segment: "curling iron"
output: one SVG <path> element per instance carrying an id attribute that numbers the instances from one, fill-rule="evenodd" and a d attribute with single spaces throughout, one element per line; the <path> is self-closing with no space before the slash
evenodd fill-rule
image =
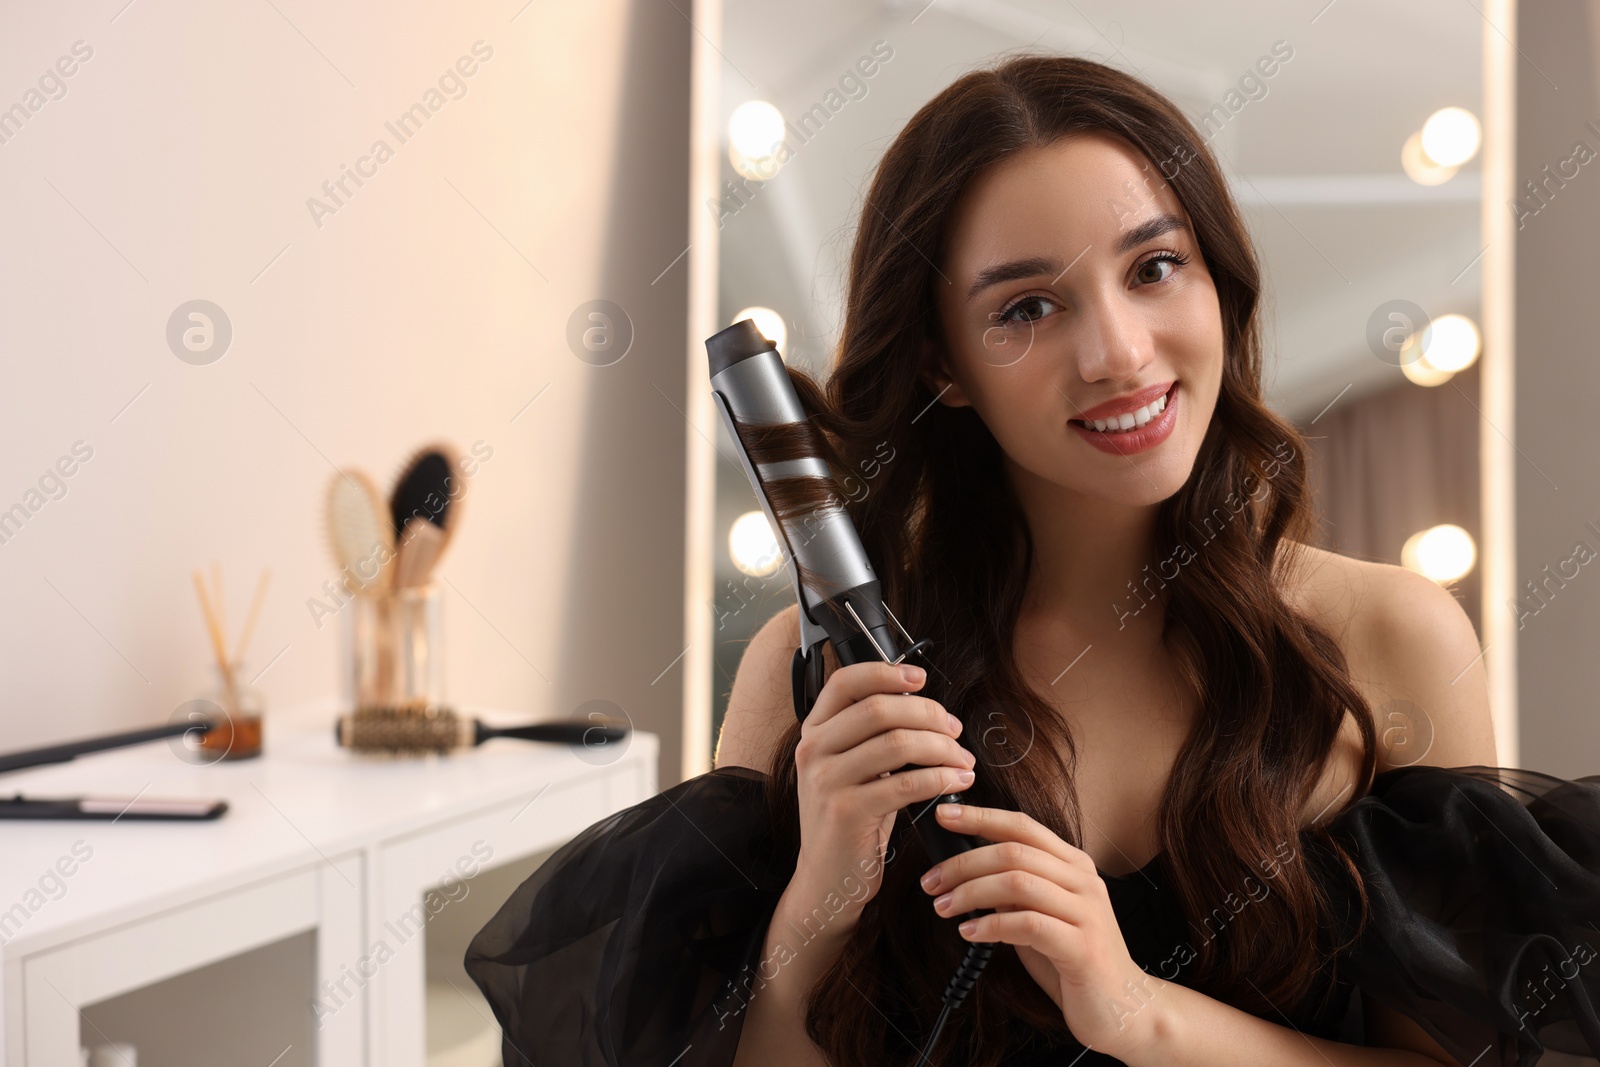
<path id="1" fill-rule="evenodd" d="M 780 542 L 796 590 L 801 640 L 790 665 L 795 714 L 803 721 L 821 691 L 823 670 L 822 642 L 830 641 L 841 665 L 873 660 L 897 664 L 914 655 L 925 660 L 929 641 L 912 639 L 883 600 L 879 583 L 853 523 L 841 502 L 803 516 L 779 516 L 768 485 L 781 479 L 811 477 L 831 481 L 832 474 L 825 456 L 812 454 L 758 465 L 751 457 L 740 428 L 808 424 L 807 415 L 778 351 L 747 318 L 706 339 L 713 397 L 758 500 Z M 980 846 L 980 841 L 944 828 L 931 815 L 934 804 L 960 802 L 953 792 L 920 807 L 903 809 L 933 863 Z M 916 1063 L 926 1062 L 951 1012 L 963 1002 L 992 955 L 994 943 L 968 943 L 966 956 L 945 990 L 942 1009 Z M 990 913 L 993 909 L 978 909 L 959 917 L 963 920 Z"/>

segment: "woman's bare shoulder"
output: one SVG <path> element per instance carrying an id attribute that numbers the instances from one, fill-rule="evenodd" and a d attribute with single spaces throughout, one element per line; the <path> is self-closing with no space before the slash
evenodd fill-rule
<path id="1" fill-rule="evenodd" d="M 773 754 L 793 716 L 790 681 L 790 657 L 798 642 L 798 621 L 794 604 L 774 614 L 748 641 L 735 675 L 714 755 L 714 767 L 743 766 L 771 774 Z"/>
<path id="2" fill-rule="evenodd" d="M 1279 588 L 1290 605 L 1335 637 L 1357 682 L 1369 682 L 1378 662 L 1392 658 L 1389 642 L 1397 637 L 1414 639 L 1417 635 L 1404 633 L 1406 616 L 1443 607 L 1460 610 L 1451 593 L 1428 579 L 1404 567 L 1356 558 L 1308 544 L 1285 541 L 1278 555 Z"/>
<path id="3" fill-rule="evenodd" d="M 1336 635 L 1348 633 L 1352 625 L 1361 621 L 1362 612 L 1393 578 L 1388 572 L 1404 569 L 1380 563 L 1362 560 L 1307 544 L 1286 540 L 1281 544 L 1277 557 L 1277 575 L 1281 591 L 1290 605 Z"/>
<path id="4" fill-rule="evenodd" d="M 740 765 L 770 773 L 773 755 L 794 719 L 791 667 L 793 655 L 800 643 L 798 606 L 792 603 L 776 613 L 750 638 L 737 669 L 714 756 L 714 767 Z M 830 642 L 824 645 L 823 659 L 825 680 L 839 664 Z"/>
<path id="5" fill-rule="evenodd" d="M 1286 542 L 1278 558 L 1280 586 L 1286 601 L 1332 636 L 1344 655 L 1353 682 L 1368 702 L 1379 742 L 1378 771 L 1418 763 L 1446 766 L 1494 762 L 1495 751 L 1480 644 L 1469 617 L 1452 591 L 1405 567 L 1360 559 L 1297 542 Z M 1358 754 L 1358 735 L 1353 721 L 1341 742 Z"/>

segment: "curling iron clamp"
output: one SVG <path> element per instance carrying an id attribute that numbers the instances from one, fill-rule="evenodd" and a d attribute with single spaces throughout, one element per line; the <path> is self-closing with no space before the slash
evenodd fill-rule
<path id="1" fill-rule="evenodd" d="M 791 675 L 795 712 L 802 722 L 822 689 L 822 643 L 830 640 L 841 665 L 874 660 L 897 664 L 914 655 L 926 661 L 927 640 L 914 640 L 884 602 L 878 580 L 843 502 L 800 517 L 779 517 L 768 492 L 767 481 L 808 476 L 830 481 L 833 477 L 825 456 L 809 455 L 758 465 L 752 461 L 739 428 L 805 423 L 808 418 L 779 353 L 747 318 L 706 339 L 713 397 L 757 498 L 783 548 L 797 596 L 801 642 L 792 659 Z M 959 802 L 960 796 L 951 792 L 927 804 L 903 809 L 933 863 L 978 847 L 980 841 L 947 829 L 930 816 L 934 804 Z M 950 1013 L 963 1002 L 992 955 L 994 943 L 969 943 L 964 961 L 946 988 L 943 1007 L 917 1062 L 921 1065 L 931 1052 Z M 802 566 L 825 588 L 815 589 L 802 579 Z M 959 917 L 964 920 L 992 912 L 981 908 Z"/>

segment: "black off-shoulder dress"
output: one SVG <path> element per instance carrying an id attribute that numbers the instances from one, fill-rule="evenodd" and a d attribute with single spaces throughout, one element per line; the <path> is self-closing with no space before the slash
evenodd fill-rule
<path id="1" fill-rule="evenodd" d="M 1378 774 L 1370 791 L 1328 825 L 1355 858 L 1364 876 L 1371 910 L 1368 928 L 1303 1001 L 1269 1020 L 1352 1045 L 1363 1043 L 1359 992 L 1415 1020 L 1461 1063 L 1475 1067 L 1531 1067 L 1547 1049 L 1600 1058 L 1600 775 L 1569 780 L 1518 768 L 1408 766 Z M 519 887 L 470 944 L 465 963 L 503 1028 L 506 1067 L 724 1067 L 731 1066 L 773 910 L 794 869 L 795 856 L 777 854 L 763 793 L 764 774 L 730 766 L 697 776 L 596 823 L 557 851 Z M 1195 938 L 1167 883 L 1163 855 L 1139 871 L 1105 878 L 1130 956 L 1146 970 L 1167 978 L 1174 948 Z M 1005 1067 L 1088 1066 L 1120 1063 L 1068 1039 L 1052 1044 L 1015 1033 Z M 1311 866 L 1352 921 L 1357 905 L 1321 843 L 1303 834 Z M 1354 923 L 1330 933 L 1345 942 Z"/>

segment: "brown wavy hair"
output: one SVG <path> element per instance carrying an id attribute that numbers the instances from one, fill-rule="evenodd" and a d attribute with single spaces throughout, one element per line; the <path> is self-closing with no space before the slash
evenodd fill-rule
<path id="1" fill-rule="evenodd" d="M 1323 843 L 1356 886 L 1363 923 L 1367 899 L 1351 856 L 1320 826 L 1302 831 L 1298 824 L 1349 709 L 1362 729 L 1363 779 L 1347 804 L 1369 791 L 1377 763 L 1373 718 L 1334 638 L 1284 600 L 1273 570 L 1313 528 L 1303 438 L 1262 400 L 1258 264 L 1246 229 L 1203 137 L 1171 102 L 1134 77 L 1088 59 L 1023 53 L 959 78 L 919 110 L 889 146 L 865 195 L 852 253 L 842 336 L 825 388 L 801 370 L 789 369 L 810 421 L 740 436 L 758 463 L 809 451 L 825 454 L 835 479 L 787 479 L 773 495 L 780 517 L 845 506 L 876 568 L 886 601 L 912 635 L 933 640 L 927 694 L 960 718 L 981 765 L 970 802 L 1026 812 L 1068 842 L 1081 844 L 1073 771 L 1077 752 L 1067 722 L 1020 676 L 1012 640 L 1033 557 L 1032 537 L 1002 468 L 1000 446 L 972 407 L 940 405 L 920 376 L 929 351 L 942 345 L 934 287 L 953 209 L 975 176 L 1021 150 L 1094 130 L 1122 137 L 1158 168 L 1187 211 L 1218 295 L 1226 352 L 1215 412 L 1187 483 L 1158 507 L 1155 548 L 1171 550 L 1203 534 L 1178 574 L 1143 576 L 1167 595 L 1161 638 L 1201 709 L 1167 782 L 1157 822 L 1165 865 L 1191 930 L 1211 932 L 1197 947 L 1185 983 L 1242 1009 L 1276 1020 L 1275 1004 L 1299 1004 L 1337 950 L 1318 931 L 1333 928 L 1329 902 L 1310 868 L 1301 833 Z M 832 968 L 809 992 L 806 1031 L 831 1062 L 847 1066 L 911 1061 L 937 1015 L 943 989 L 966 947 L 949 920 L 936 916 L 916 880 L 930 864 L 904 817 L 897 818 L 880 887 Z M 1003 944 L 936 1050 L 935 1060 L 992 1067 L 1004 1057 L 1012 1019 L 1050 1035 L 1068 1032 L 1059 1010 Z M 766 794 L 781 845 L 799 848 L 795 722 L 776 749 Z M 1225 905 L 1277 863 L 1274 890 L 1234 914 Z M 890 1012 L 915 1023 L 916 1034 L 884 1023 Z"/>

